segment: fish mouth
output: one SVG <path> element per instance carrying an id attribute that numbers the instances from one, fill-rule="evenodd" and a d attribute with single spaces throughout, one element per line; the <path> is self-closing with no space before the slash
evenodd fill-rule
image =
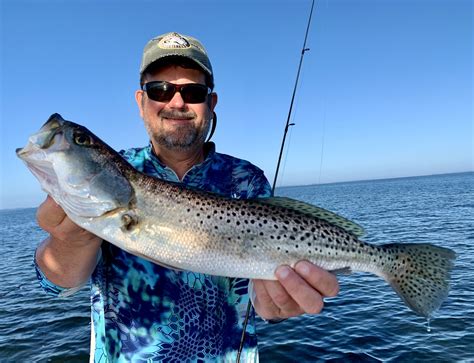
<path id="1" fill-rule="evenodd" d="M 42 149 L 46 149 L 54 143 L 54 137 L 62 128 L 64 124 L 65 120 L 57 113 L 52 114 L 38 132 L 34 134 L 29 137 L 27 145 L 25 147 L 16 149 L 16 153 L 19 158 L 25 160 L 29 157 L 28 156 L 41 150 Z"/>

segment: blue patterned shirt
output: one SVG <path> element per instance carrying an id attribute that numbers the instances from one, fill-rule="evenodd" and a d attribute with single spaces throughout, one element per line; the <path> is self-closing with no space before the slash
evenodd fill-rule
<path id="1" fill-rule="evenodd" d="M 95 362 L 235 362 L 242 335 L 243 326 L 249 298 L 248 291 L 248 280 L 222 277 L 169 269 L 132 255 L 104 241 L 99 262 L 91 277 L 92 331 L 91 355 Z M 208 154 L 204 162 L 192 167 L 180 181 L 174 171 L 162 164 L 152 152 L 151 146 L 123 151 L 121 155 L 139 171 L 169 181 L 180 182 L 188 186 L 216 193 L 231 198 L 252 198 L 269 196 L 271 191 L 269 183 L 260 169 L 246 161 L 215 152 L 214 143 L 207 143 Z M 257 339 L 255 329 L 255 314 L 252 310 L 246 330 L 244 346 L 240 362 L 258 362 Z M 41 284 L 48 291 L 57 295 L 67 295 L 78 289 L 65 289 L 50 283 L 37 266 L 37 274 Z"/>

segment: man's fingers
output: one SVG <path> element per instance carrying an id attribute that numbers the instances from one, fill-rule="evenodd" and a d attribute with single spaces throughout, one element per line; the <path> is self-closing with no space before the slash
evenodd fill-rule
<path id="1" fill-rule="evenodd" d="M 62 223 L 66 215 L 63 209 L 48 195 L 46 199 L 39 207 L 37 211 L 37 220 L 40 227 L 47 231 L 48 231 Z"/>
<path id="2" fill-rule="evenodd" d="M 298 308 L 298 306 L 285 289 L 278 281 L 265 281 L 265 287 L 268 293 L 272 299 L 274 304 L 278 307 L 280 311 L 286 312 L 290 312 Z"/>
<path id="3" fill-rule="evenodd" d="M 273 302 L 271 298 L 267 292 L 264 285 L 264 280 L 259 280 L 255 279 L 257 280 L 253 280 L 253 286 L 256 297 L 259 303 L 265 306 L 272 306 Z"/>
<path id="4" fill-rule="evenodd" d="M 271 319 L 277 317 L 280 313 L 280 309 L 274 304 L 272 299 L 266 290 L 265 285 L 267 281 L 263 280 L 253 280 L 253 288 L 255 293 L 254 306 L 257 312 L 262 318 L 267 319 Z"/>
<path id="5" fill-rule="evenodd" d="M 281 284 L 287 292 L 291 300 L 295 302 L 303 312 L 311 314 L 318 314 L 322 309 L 324 304 L 320 292 L 307 283 L 305 279 L 300 276 L 288 266 L 280 266 L 276 271 L 276 275 Z"/>
<path id="6" fill-rule="evenodd" d="M 310 285 L 315 289 L 324 297 L 333 297 L 337 295 L 339 291 L 339 286 L 338 281 L 335 275 L 313 264 L 306 261 L 299 261 L 295 266 L 295 271 Z"/>

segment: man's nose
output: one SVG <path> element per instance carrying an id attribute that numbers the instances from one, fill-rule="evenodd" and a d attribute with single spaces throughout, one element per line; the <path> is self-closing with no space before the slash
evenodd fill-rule
<path id="1" fill-rule="evenodd" d="M 175 92 L 175 93 L 172 99 L 168 103 L 171 108 L 183 108 L 185 104 L 180 92 Z"/>

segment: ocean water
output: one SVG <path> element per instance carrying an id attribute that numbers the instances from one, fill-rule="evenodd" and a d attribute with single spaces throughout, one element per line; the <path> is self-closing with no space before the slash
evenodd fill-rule
<path id="1" fill-rule="evenodd" d="M 327 299 L 324 311 L 320 315 L 298 317 L 276 324 L 258 323 L 260 355 L 261 362 L 474 362 L 474 172 L 433 176 L 281 188 L 276 193 L 312 203 L 338 213 L 361 224 L 366 230 L 365 241 L 377 244 L 396 242 L 427 242 L 453 249 L 458 255 L 453 273 L 450 295 L 431 321 L 429 332 L 426 320 L 412 313 L 385 282 L 373 275 L 360 273 L 340 277 L 340 294 L 335 298 Z M 89 296 L 87 287 L 68 299 L 55 299 L 46 295 L 38 286 L 32 262 L 35 246 L 46 234 L 35 224 L 35 209 L 0 210 L 0 362 L 88 362 L 90 325 L 89 314 Z"/>

